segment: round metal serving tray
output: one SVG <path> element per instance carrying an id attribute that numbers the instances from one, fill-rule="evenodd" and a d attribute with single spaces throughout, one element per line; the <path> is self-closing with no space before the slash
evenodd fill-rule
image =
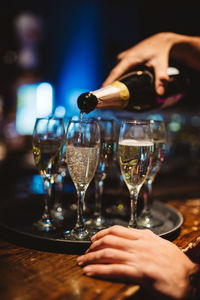
<path id="1" fill-rule="evenodd" d="M 51 251 L 73 253 L 80 253 L 86 250 L 90 246 L 90 241 L 77 241 L 64 239 L 63 234 L 66 230 L 70 230 L 74 226 L 76 215 L 74 211 L 68 211 L 67 215 L 64 221 L 56 230 L 49 232 L 39 232 L 31 225 L 40 217 L 43 203 L 42 195 L 33 195 L 29 194 L 28 196 L 20 197 L 15 197 L 8 199 L 3 199 L 0 204 L 0 226 L 2 235 L 11 241 L 24 246 L 47 251 Z M 153 213 L 163 220 L 163 225 L 160 226 L 153 229 L 153 232 L 160 236 L 169 239 L 173 239 L 174 235 L 177 235 L 183 220 L 181 213 L 175 209 L 161 202 L 155 202 L 153 205 Z M 110 224 L 117 224 L 127 226 L 127 221 L 119 218 L 113 218 Z"/>

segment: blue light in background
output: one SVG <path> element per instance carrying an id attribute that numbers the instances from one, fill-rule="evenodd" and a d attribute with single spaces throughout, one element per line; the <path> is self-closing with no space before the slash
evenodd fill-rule
<path id="1" fill-rule="evenodd" d="M 42 117 L 49 116 L 52 114 L 53 106 L 53 89 L 51 84 L 44 82 L 39 84 L 38 85 L 36 91 L 36 113 L 37 117 Z"/>
<path id="2" fill-rule="evenodd" d="M 17 97 L 16 120 L 16 129 L 18 134 L 23 135 L 32 135 L 36 117 L 47 117 L 51 115 L 53 110 L 54 104 L 54 93 L 52 85 L 47 82 L 39 82 L 41 83 L 22 84 L 17 90 Z"/>
<path id="3" fill-rule="evenodd" d="M 45 193 L 44 186 L 44 182 L 41 176 L 42 175 L 40 175 L 36 174 L 38 175 L 33 175 L 30 187 L 31 192 L 35 194 L 43 194 Z"/>
<path id="4" fill-rule="evenodd" d="M 54 116 L 60 118 L 64 118 L 66 113 L 66 110 L 64 106 L 57 106 L 54 112 Z"/>
<path id="5" fill-rule="evenodd" d="M 80 0 L 78 5 L 74 5 L 71 11 L 73 17 L 69 23 L 70 30 L 66 36 L 67 42 L 67 47 L 63 61 L 62 68 L 59 75 L 57 87 L 57 97 L 60 104 L 66 107 L 66 116 L 70 117 L 75 115 L 79 115 L 80 111 L 77 107 L 77 97 L 82 93 L 98 88 L 100 84 L 102 71 L 101 68 L 101 63 L 102 59 L 101 54 L 102 47 L 100 30 L 99 29 L 99 21 L 100 17 L 99 10 L 99 1 L 83 1 L 82 4 Z"/>

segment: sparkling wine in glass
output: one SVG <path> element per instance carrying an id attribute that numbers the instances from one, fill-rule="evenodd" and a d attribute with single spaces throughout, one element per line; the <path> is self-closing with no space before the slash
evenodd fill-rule
<path id="1" fill-rule="evenodd" d="M 116 148 L 116 142 L 115 138 L 116 134 L 116 125 L 114 120 L 110 119 L 98 118 L 98 122 L 100 127 L 101 135 L 101 144 L 99 162 L 95 174 L 94 178 L 95 182 L 95 205 L 94 212 L 93 216 L 86 221 L 86 225 L 95 233 L 95 232 L 104 228 L 108 226 L 106 219 L 103 215 L 102 208 L 102 198 L 103 192 L 104 182 L 108 174 L 110 168 L 113 161 L 113 158 L 115 154 Z"/>
<path id="2" fill-rule="evenodd" d="M 164 160 L 164 155 L 166 147 L 166 130 L 165 123 L 162 121 L 152 120 L 151 119 L 150 124 L 152 131 L 153 136 L 154 148 L 152 156 L 152 160 L 149 172 L 146 178 L 144 185 L 144 194 L 143 192 L 144 206 L 142 212 L 138 220 L 138 226 L 142 228 L 153 228 L 159 226 L 163 224 L 163 221 L 157 216 L 153 213 L 152 206 L 153 202 L 152 191 L 152 185 L 156 176 L 160 170 L 162 164 Z"/>
<path id="3" fill-rule="evenodd" d="M 118 148 L 119 161 L 122 174 L 125 182 L 128 188 L 130 195 L 130 219 L 127 227 L 137 228 L 137 205 L 138 195 L 141 188 L 145 181 L 146 177 L 148 173 L 151 162 L 151 157 L 153 150 L 153 145 L 151 128 L 149 122 L 141 121 L 132 121 L 128 122 L 123 122 L 120 128 Z"/>
<path id="4" fill-rule="evenodd" d="M 76 121 L 70 120 L 67 128 L 66 137 L 66 158 L 69 172 L 77 191 L 77 217 L 75 227 L 71 231 L 67 230 L 65 231 L 64 235 L 66 239 L 75 240 L 90 240 L 90 233 L 85 227 L 83 216 L 83 207 L 85 195 L 87 189 L 90 183 L 94 176 L 97 166 L 99 158 L 100 146 L 100 129 L 98 123 L 94 121 Z"/>
<path id="5" fill-rule="evenodd" d="M 33 224 L 38 230 L 47 232 L 53 229 L 55 229 L 55 225 L 52 221 L 49 210 L 49 202 L 51 195 L 51 189 L 53 172 L 52 168 L 55 164 L 54 162 L 58 153 L 60 152 L 63 141 L 64 133 L 64 127 L 61 118 L 37 118 L 35 124 L 33 134 L 33 141 L 32 139 L 33 147 L 33 151 L 35 163 L 38 170 L 44 181 L 45 191 L 46 192 L 44 204 L 44 210 L 41 218 Z"/>

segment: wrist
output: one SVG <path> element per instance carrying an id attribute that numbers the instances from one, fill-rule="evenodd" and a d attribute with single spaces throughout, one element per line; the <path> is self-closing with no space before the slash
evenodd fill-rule
<path id="1" fill-rule="evenodd" d="M 200 299 L 200 265 L 196 264 L 195 264 L 193 269 L 188 276 L 189 280 L 189 288 L 188 293 L 186 297 L 186 299 Z"/>

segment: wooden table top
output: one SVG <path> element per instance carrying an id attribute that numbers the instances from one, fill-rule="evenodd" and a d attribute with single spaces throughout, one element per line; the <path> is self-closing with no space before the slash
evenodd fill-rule
<path id="1" fill-rule="evenodd" d="M 50 252 L 38 250 L 21 246 L 10 240 L 6 240 L 4 235 L 0 240 L 0 300 L 50 300 L 75 299 L 88 300 L 95 299 L 102 300 L 113 299 L 117 300 L 126 299 L 138 299 L 139 294 L 141 299 L 145 299 L 145 293 L 139 286 L 122 282 L 112 282 L 112 281 L 89 278 L 83 275 L 82 270 L 76 263 L 77 255 Z M 164 200 L 170 194 L 171 201 L 165 201 L 173 207 L 177 208 L 183 215 L 184 221 L 178 236 L 173 242 L 183 249 L 191 247 L 197 243 L 200 235 L 200 198 L 183 198 L 181 194 L 187 195 L 189 190 L 194 191 L 195 187 L 198 191 L 198 186 L 187 185 L 188 188 L 174 184 L 169 187 L 167 193 L 165 187 L 155 190 L 155 195 L 158 196 L 162 195 Z"/>

